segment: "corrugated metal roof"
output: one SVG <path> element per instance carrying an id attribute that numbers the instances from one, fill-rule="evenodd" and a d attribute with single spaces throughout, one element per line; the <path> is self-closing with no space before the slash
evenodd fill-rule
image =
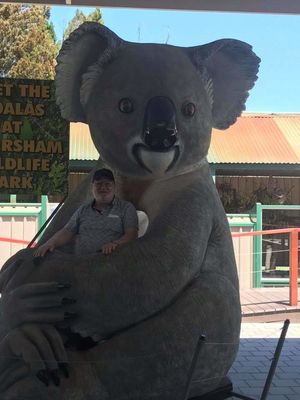
<path id="1" fill-rule="evenodd" d="M 225 131 L 213 130 L 212 139 L 209 154 L 209 161 L 215 163 L 251 163 L 260 164 L 264 163 L 271 164 L 289 164 L 300 163 L 300 115 L 273 115 L 246 114 L 238 118 L 237 122 Z"/>
<path id="2" fill-rule="evenodd" d="M 239 117 L 235 124 L 225 131 L 213 130 L 211 144 L 208 157 L 209 163 L 228 163 L 232 164 L 236 163 L 263 164 L 300 164 L 300 114 L 248 114 L 246 113 Z M 93 144 L 90 135 L 88 126 L 80 123 L 71 123 L 70 128 L 70 160 L 95 160 L 99 158 L 98 153 Z"/>
<path id="3" fill-rule="evenodd" d="M 297 117 L 285 118 L 279 117 L 275 117 L 274 119 L 276 123 L 282 132 L 284 132 L 285 137 L 288 141 L 298 156 L 299 158 L 300 152 L 300 115 Z"/>
<path id="4" fill-rule="evenodd" d="M 92 141 L 88 125 L 81 123 L 70 123 L 70 135 L 69 156 L 70 160 L 98 160 L 99 154 L 94 145 Z"/>

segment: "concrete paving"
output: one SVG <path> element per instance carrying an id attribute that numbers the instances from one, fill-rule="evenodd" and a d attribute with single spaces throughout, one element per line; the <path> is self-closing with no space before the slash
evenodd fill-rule
<path id="1" fill-rule="evenodd" d="M 284 321 L 284 317 L 280 322 L 242 322 L 240 346 L 238 355 L 230 371 L 229 375 L 232 381 L 234 392 L 259 400 L 261 395 L 278 340 L 280 336 Z M 300 324 L 291 319 L 291 321 L 270 390 L 267 400 L 300 400 Z M 289 314 L 286 314 L 285 318 L 289 318 Z M 231 397 L 232 400 L 237 398 Z"/>

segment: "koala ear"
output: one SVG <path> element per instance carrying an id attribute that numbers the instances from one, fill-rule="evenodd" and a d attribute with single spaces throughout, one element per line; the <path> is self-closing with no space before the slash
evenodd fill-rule
<path id="1" fill-rule="evenodd" d="M 201 74 L 208 92 L 212 104 L 213 126 L 218 129 L 225 129 L 235 122 L 237 118 L 245 108 L 245 103 L 248 96 L 248 91 L 254 86 L 257 76 L 260 60 L 252 50 L 251 46 L 244 42 L 232 39 L 223 39 L 201 46 L 186 49 L 192 61 Z"/>
<path id="2" fill-rule="evenodd" d="M 56 100 L 62 115 L 67 121 L 82 122 L 86 122 L 86 118 L 81 103 L 80 93 L 82 82 L 82 77 L 92 65 L 98 62 L 101 57 L 108 59 L 111 53 L 119 46 L 122 41 L 117 35 L 101 24 L 94 22 L 84 22 L 80 27 L 71 33 L 68 39 L 64 41 L 61 49 L 57 58 L 56 75 L 55 79 L 56 91 Z"/>

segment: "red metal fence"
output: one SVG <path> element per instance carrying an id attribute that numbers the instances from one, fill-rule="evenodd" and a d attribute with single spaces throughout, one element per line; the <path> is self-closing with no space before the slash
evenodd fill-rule
<path id="1" fill-rule="evenodd" d="M 28 241 L 17 239 L 8 238 L 4 237 L 0 237 L 0 241 L 5 242 L 11 243 L 22 244 L 27 245 L 31 242 Z"/>

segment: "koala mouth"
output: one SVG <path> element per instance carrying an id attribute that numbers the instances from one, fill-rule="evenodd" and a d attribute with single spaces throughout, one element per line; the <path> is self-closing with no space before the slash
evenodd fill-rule
<path id="1" fill-rule="evenodd" d="M 157 173 L 165 173 L 171 170 L 174 165 L 178 159 L 180 151 L 178 144 L 169 149 L 163 150 L 158 151 L 152 150 L 144 144 L 135 144 L 132 151 L 135 159 L 140 166 L 148 172 L 152 174 Z"/>
<path id="2" fill-rule="evenodd" d="M 133 155 L 140 166 L 149 173 L 161 175 L 171 170 L 175 164 L 179 156 L 179 150 L 177 134 L 178 133 L 176 121 L 176 108 L 173 102 L 170 98 L 163 96 L 155 96 L 150 99 L 146 106 L 144 118 L 143 128 L 141 136 L 141 142 L 133 145 Z"/>

